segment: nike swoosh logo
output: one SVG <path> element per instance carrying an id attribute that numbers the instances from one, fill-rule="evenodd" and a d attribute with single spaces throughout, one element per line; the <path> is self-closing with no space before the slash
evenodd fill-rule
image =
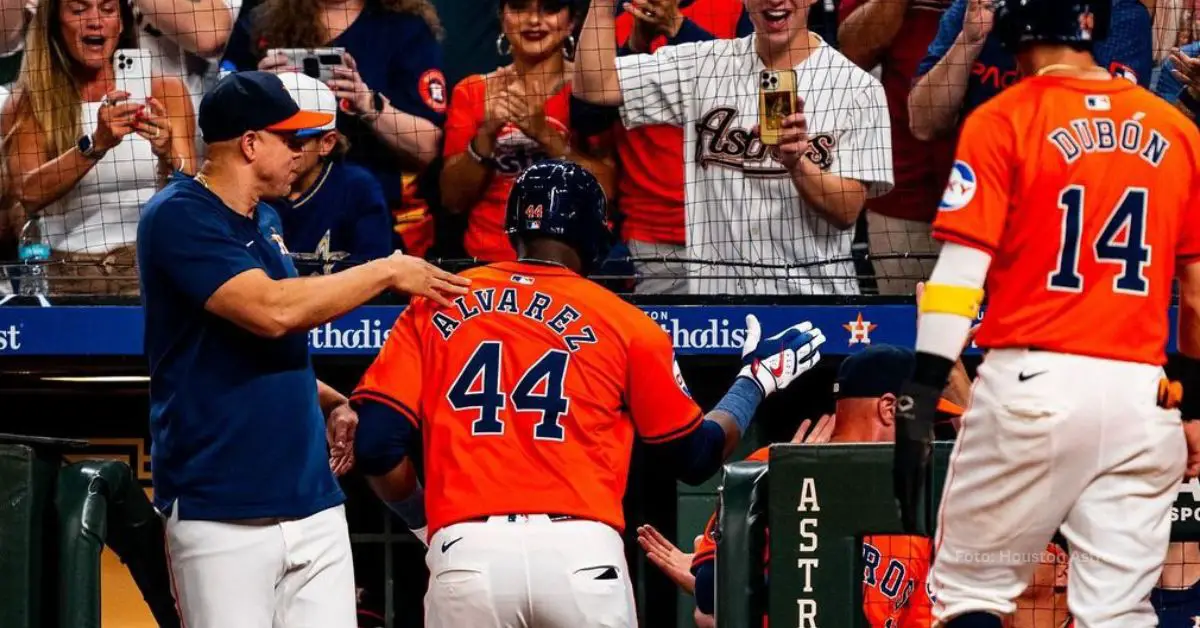
<path id="1" fill-rule="evenodd" d="M 465 537 L 460 537 L 448 542 L 443 542 L 441 549 L 443 553 L 447 552 L 450 547 L 462 540 Z"/>
<path id="2" fill-rule="evenodd" d="M 1022 372 L 1018 375 L 1018 379 L 1020 382 L 1024 382 L 1035 377 L 1042 375 L 1049 371 L 1041 371 L 1029 374 Z"/>
<path id="3" fill-rule="evenodd" d="M 253 245 L 255 241 L 253 240 L 250 241 L 246 243 L 246 247 L 249 247 Z"/>
<path id="4" fill-rule="evenodd" d="M 779 359 L 778 367 L 771 367 L 769 370 L 772 375 L 777 378 L 782 376 L 784 374 L 785 366 L 785 361 L 782 353 L 778 355 Z"/>

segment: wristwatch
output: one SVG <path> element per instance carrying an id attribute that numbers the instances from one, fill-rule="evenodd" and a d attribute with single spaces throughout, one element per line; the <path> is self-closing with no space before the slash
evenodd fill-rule
<path id="1" fill-rule="evenodd" d="M 475 138 L 473 138 L 468 143 L 467 150 L 468 155 L 477 163 L 489 168 L 496 168 L 497 163 L 493 156 L 483 157 L 478 151 L 475 146 Z"/>
<path id="2" fill-rule="evenodd" d="M 93 138 L 90 134 L 83 134 L 77 141 L 77 148 L 81 155 L 89 159 L 98 160 L 103 157 L 104 152 L 96 150 Z"/>
<path id="3" fill-rule="evenodd" d="M 363 112 L 360 116 L 367 121 L 372 121 L 376 119 L 382 114 L 385 104 L 385 99 L 381 92 L 372 89 L 371 94 L 371 110 L 367 112 Z"/>

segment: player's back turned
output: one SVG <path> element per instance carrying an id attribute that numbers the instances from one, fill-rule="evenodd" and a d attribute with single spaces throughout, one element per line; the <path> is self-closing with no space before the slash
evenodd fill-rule
<path id="1" fill-rule="evenodd" d="M 650 443 L 652 455 L 684 482 L 698 484 L 710 478 L 737 444 L 763 398 L 788 385 L 817 362 L 824 336 L 809 323 L 800 323 L 764 339 L 756 318 L 748 316 L 742 370 L 724 398 L 705 416 L 687 393 L 677 370 L 669 337 L 645 314 L 583 278 L 608 252 L 607 199 L 597 180 L 583 166 L 560 160 L 545 160 L 528 168 L 514 181 L 505 221 L 519 260 L 470 271 L 471 292 L 455 304 L 440 308 L 418 299 L 403 312 L 350 400 L 359 417 L 354 446 L 357 463 L 374 491 L 428 544 L 427 628 L 497 625 L 526 625 L 568 628 L 597 625 L 624 627 L 636 625 L 632 586 L 624 556 L 621 505 L 634 433 Z M 417 432 L 423 437 L 426 491 L 414 482 L 408 457 Z"/>
<path id="2" fill-rule="evenodd" d="M 668 440 L 694 428 L 703 418 L 698 406 L 677 386 L 646 388 L 642 384 L 672 382 L 674 365 L 668 336 L 645 314 L 607 290 L 563 267 L 542 263 L 498 263 L 465 273 L 472 281 L 472 291 L 448 310 L 426 300 L 414 305 L 414 321 L 421 346 L 423 384 L 419 414 L 425 417 L 422 432 L 426 451 L 471 452 L 427 470 L 427 494 L 442 498 L 428 500 L 430 525 L 499 513 L 547 511 L 598 520 L 622 529 L 621 503 L 635 431 L 647 443 Z"/>
<path id="3" fill-rule="evenodd" d="M 960 144 L 986 143 L 1000 150 L 957 160 L 934 230 L 944 240 L 984 249 L 995 257 L 987 281 L 988 307 L 976 343 L 985 348 L 1027 347 L 1153 364 L 1164 363 L 1168 308 L 1177 259 L 1200 253 L 1187 226 L 1200 152 L 1196 125 L 1152 93 L 1118 77 L 1103 81 L 1049 74 L 1028 78 L 978 109 L 966 120 Z M 977 185 L 980 179 L 1007 181 L 1007 196 Z"/>

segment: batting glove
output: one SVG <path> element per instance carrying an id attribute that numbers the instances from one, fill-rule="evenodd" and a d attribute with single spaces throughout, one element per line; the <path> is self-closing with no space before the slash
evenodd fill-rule
<path id="1" fill-rule="evenodd" d="M 819 348 L 825 341 L 823 334 L 809 322 L 800 323 L 764 340 L 760 340 L 762 332 L 758 319 L 753 315 L 746 315 L 747 332 L 742 354 L 743 368 L 738 375 L 756 382 L 765 397 L 785 388 L 802 374 L 812 368 L 820 359 Z"/>
<path id="2" fill-rule="evenodd" d="M 903 386 L 897 400 L 893 470 L 894 490 L 904 531 L 908 534 L 928 534 L 930 530 L 929 512 L 928 478 L 934 435 L 934 421 L 941 390 L 915 382 L 907 382 Z"/>

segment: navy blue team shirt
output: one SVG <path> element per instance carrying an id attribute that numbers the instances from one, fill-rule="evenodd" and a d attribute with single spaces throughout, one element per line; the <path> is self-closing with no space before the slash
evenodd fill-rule
<path id="1" fill-rule="evenodd" d="M 1152 21 L 1148 9 L 1138 0 L 1113 0 L 1110 36 L 1096 44 L 1095 52 L 1098 63 L 1116 73 L 1135 78 L 1142 87 L 1149 87 L 1153 65 L 1152 50 Z M 986 40 L 968 80 L 968 85 L 959 120 L 963 119 L 978 106 L 1018 80 L 1020 76 L 1015 57 L 1003 49 L 998 38 L 992 34 Z M 942 16 L 938 31 L 916 73 L 917 80 L 929 72 L 948 52 L 961 32 L 969 0 L 956 0 Z"/>
<path id="2" fill-rule="evenodd" d="M 342 266 L 389 256 L 392 251 L 391 215 L 379 184 L 368 170 L 340 159 L 326 161 L 313 185 L 294 200 L 280 199 L 268 202 L 281 217 L 284 239 L 302 275 L 325 274 Z"/>
<path id="3" fill-rule="evenodd" d="M 372 0 L 368 0 L 361 14 L 347 29 L 326 46 L 344 48 L 355 60 L 360 75 L 368 87 L 382 93 L 397 110 L 429 120 L 439 128 L 444 126 L 448 95 L 442 73 L 442 51 L 433 32 L 423 18 L 416 14 L 388 11 Z M 391 208 L 401 206 L 404 192 L 403 169 L 390 149 L 370 127 L 355 116 L 338 111 L 337 128 L 351 141 L 347 160 L 365 166 L 379 181 Z M 287 42 L 256 42 L 253 28 L 256 11 L 242 10 L 233 28 L 223 58 L 240 70 L 254 70 L 267 49 L 293 47 Z"/>
<path id="4" fill-rule="evenodd" d="M 138 258 L 145 318 L 145 349 L 150 365 L 150 426 L 154 506 L 166 514 L 177 506 L 179 519 L 224 520 L 275 517 L 303 518 L 342 503 L 345 498 L 329 466 L 323 415 L 319 406 L 306 333 L 294 333 L 274 340 L 257 336 L 204 309 L 214 291 L 238 274 L 258 267 L 275 280 L 298 276 L 295 267 L 285 252 L 280 218 L 270 206 L 260 202 L 252 219 L 238 214 L 193 179 L 179 174 L 144 206 L 138 229 Z"/>

